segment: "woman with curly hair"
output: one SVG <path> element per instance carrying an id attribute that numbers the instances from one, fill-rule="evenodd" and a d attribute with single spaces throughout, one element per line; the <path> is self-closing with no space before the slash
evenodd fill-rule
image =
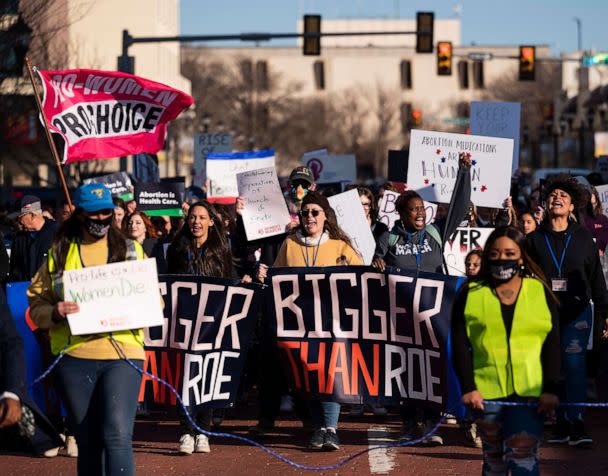
<path id="1" fill-rule="evenodd" d="M 586 364 L 586 349 L 592 326 L 592 315 L 591 298 L 606 329 L 605 317 L 608 310 L 608 297 L 597 246 L 590 232 L 576 222 L 575 211 L 584 206 L 585 192 L 574 177 L 563 175 L 550 178 L 545 187 L 547 210 L 546 218 L 535 231 L 526 236 L 532 259 L 539 264 L 546 274 L 552 290 L 560 301 L 559 317 L 562 365 L 564 369 L 565 379 L 560 398 L 564 402 L 584 402 L 586 398 L 587 377 Z M 562 407 L 557 412 L 558 421 L 554 433 L 548 440 L 551 444 L 567 443 L 571 446 L 590 446 L 593 440 L 585 431 L 583 411 L 581 407 Z"/>
<path id="2" fill-rule="evenodd" d="M 185 224 L 176 235 L 167 252 L 168 274 L 183 274 L 223 278 L 231 278 L 236 277 L 233 266 L 230 249 L 222 221 L 211 204 L 206 201 L 199 201 L 189 207 Z M 209 442 L 206 435 L 197 432 L 184 416 L 182 420 L 183 433 L 180 438 L 179 452 L 185 454 L 210 452 Z M 212 410 L 208 409 L 196 411 L 190 407 L 192 416 L 197 425 L 206 431 L 210 430 L 212 418 Z"/>

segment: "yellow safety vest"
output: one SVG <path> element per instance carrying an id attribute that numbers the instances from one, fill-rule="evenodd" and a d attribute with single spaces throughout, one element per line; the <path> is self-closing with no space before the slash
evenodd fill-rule
<path id="1" fill-rule="evenodd" d="M 490 287 L 470 283 L 464 314 L 467 334 L 472 347 L 474 378 L 477 388 L 486 399 L 499 399 L 515 394 L 524 397 L 539 397 L 542 392 L 543 378 L 541 355 L 543 344 L 552 327 L 551 313 L 547 304 L 544 286 L 539 280 L 531 278 L 523 278 L 521 289 L 516 303 L 510 335 L 508 339 L 502 315 L 500 301 Z"/>
<path id="2" fill-rule="evenodd" d="M 102 333 L 93 335 L 73 336 L 70 331 L 67 321 L 64 321 L 59 324 L 50 328 L 49 333 L 52 353 L 57 355 L 69 344 L 65 352 L 68 353 L 85 342 L 94 338 L 109 337 L 111 333 Z M 63 271 L 80 269 L 83 267 L 77 242 L 72 242 L 69 247 L 64 268 L 63 270 L 56 270 L 54 258 L 51 250 L 49 250 L 48 257 L 48 270 L 50 274 L 52 286 L 53 290 L 60 300 L 64 300 L 63 285 Z M 144 339 L 142 329 L 130 330 L 112 332 L 111 334 L 117 341 L 128 345 L 143 346 Z M 125 260 L 133 260 L 144 259 L 145 255 L 142 246 L 137 242 L 127 238 L 126 243 L 127 250 Z"/>

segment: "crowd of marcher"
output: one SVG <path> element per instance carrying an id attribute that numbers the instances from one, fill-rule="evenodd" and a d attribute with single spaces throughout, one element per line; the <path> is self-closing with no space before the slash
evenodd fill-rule
<path id="1" fill-rule="evenodd" d="M 390 230 L 380 219 L 378 205 L 384 191 L 397 189 L 389 181 L 376 193 L 364 186 L 355 186 L 377 247 L 371 265 L 380 270 L 395 268 L 445 274 L 444 247 L 458 227 L 494 227 L 483 249 L 470 251 L 465 260 L 467 282 L 462 287 L 452 311 L 452 361 L 462 390 L 462 402 L 470 409 L 461 422 L 470 443 L 483 448 L 485 474 L 538 474 L 538 448 L 543 439 L 543 424 L 555 417 L 553 431 L 546 443 L 579 447 L 593 444 L 582 407 L 559 407 L 560 402 L 584 402 L 590 397 L 608 401 L 607 375 L 608 297 L 602 264 L 608 240 L 608 221 L 594 185 L 602 184 L 596 174 L 586 177 L 554 176 L 524 197 L 515 189 L 501 210 L 476 207 L 471 203 L 470 160 L 462 153 L 450 205 L 440 205 L 434 223 L 427 223 L 424 200 L 416 191 L 405 189 L 395 204 L 400 218 Z M 27 439 L 35 454 L 53 457 L 63 445 L 70 456 L 78 456 L 78 474 L 134 474 L 131 442 L 141 377 L 123 358 L 142 368 L 144 356 L 142 329 L 87 336 L 72 336 L 65 316 L 78 310 L 78 304 L 64 300 L 62 281 L 63 271 L 147 257 L 155 257 L 159 273 L 194 275 L 264 283 L 270 267 L 354 266 L 363 264 L 362 257 L 340 225 L 332 208 L 308 167 L 297 166 L 291 174 L 284 195 L 291 218 L 285 234 L 248 242 L 241 215 L 247 203 L 240 197 L 233 206 L 213 204 L 204 199 L 184 203 L 185 218 L 149 217 L 132 201 L 125 204 L 101 184 L 82 185 L 75 193 L 73 206 L 61 205 L 53 216 L 36 196 L 24 196 L 14 214 L 4 217 L 15 229 L 9 253 L 0 239 L 0 276 L 3 282 L 29 281 L 30 319 L 38 326 L 36 337 L 48 364 L 66 345 L 68 350 L 51 376 L 69 416 L 64 420 L 57 415 L 43 415 L 27 395 L 22 348 L 2 292 L 1 324 L 0 433 L 2 445 Z M 259 408 L 258 423 L 250 432 L 259 436 L 272 431 L 287 397 L 302 424 L 311 431 L 307 446 L 319 450 L 339 450 L 340 404 L 291 394 L 281 368 L 279 352 L 264 332 L 259 332 L 247 367 L 258 390 Z M 429 433 L 445 415 L 405 402 L 399 407 L 402 421 L 401 442 L 424 438 L 421 444 L 443 445 L 441 432 Z M 178 450 L 184 454 L 210 452 L 209 439 L 183 418 Z M 197 426 L 209 431 L 216 420 L 214 411 L 191 408 Z M 23 427 L 28 408 L 33 410 L 36 429 L 26 433 Z M 491 401 L 536 402 L 538 406 L 499 406 Z M 375 414 L 386 414 L 387 408 L 372 408 Z"/>

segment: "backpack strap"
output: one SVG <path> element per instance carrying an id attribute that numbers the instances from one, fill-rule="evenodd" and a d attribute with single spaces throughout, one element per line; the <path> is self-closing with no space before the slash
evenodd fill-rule
<path id="1" fill-rule="evenodd" d="M 438 243 L 441 248 L 442 246 L 442 240 L 438 229 L 432 224 L 430 224 L 426 226 L 425 231 L 427 233 Z"/>
<path id="2" fill-rule="evenodd" d="M 394 247 L 397 243 L 399 239 L 399 235 L 391 232 L 389 235 L 389 242 L 388 240 L 389 249 Z"/>

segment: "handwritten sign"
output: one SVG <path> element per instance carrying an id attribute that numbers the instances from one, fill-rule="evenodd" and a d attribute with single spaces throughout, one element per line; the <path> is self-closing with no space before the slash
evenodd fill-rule
<path id="1" fill-rule="evenodd" d="M 608 216 L 608 185 L 600 185 L 595 187 L 598 193 L 600 202 L 603 206 L 604 214 Z"/>
<path id="2" fill-rule="evenodd" d="M 244 197 L 245 207 L 242 212 L 242 217 L 248 241 L 284 233 L 291 220 L 279 183 L 275 167 L 267 167 L 237 174 L 238 196 Z"/>
<path id="3" fill-rule="evenodd" d="M 347 183 L 356 182 L 357 178 L 356 167 L 356 156 L 351 154 L 343 155 L 327 155 L 327 150 L 322 149 L 305 153 L 302 158 L 302 164 L 310 168 L 313 173 L 316 183 L 322 184 L 327 183 L 345 182 Z"/>
<path id="4" fill-rule="evenodd" d="M 242 172 L 275 166 L 275 153 L 273 149 L 268 150 L 227 153 L 212 153 L 207 156 L 207 178 L 209 182 L 209 186 L 208 197 L 209 201 L 219 203 L 233 203 L 238 195 L 237 174 Z"/>
<path id="5" fill-rule="evenodd" d="M 208 155 L 212 153 L 228 153 L 232 151 L 232 135 L 228 133 L 203 133 L 194 135 L 194 170 L 193 185 L 203 187 L 206 182 L 206 163 Z"/>
<path id="6" fill-rule="evenodd" d="M 396 192 L 389 191 L 385 191 L 382 199 L 379 204 L 379 208 L 378 219 L 387 225 L 389 232 L 393 227 L 395 222 L 400 218 L 395 205 L 396 201 L 400 194 Z M 424 201 L 426 216 L 426 223 L 427 225 L 434 222 L 437 212 L 437 204 Z"/>
<path id="7" fill-rule="evenodd" d="M 63 280 L 65 300 L 79 303 L 79 312 L 67 316 L 72 335 L 91 334 L 156 326 L 164 324 L 155 258 L 146 260 L 127 261 L 99 266 L 88 267 L 76 270 L 65 270 Z"/>
<path id="8" fill-rule="evenodd" d="M 348 191 L 329 197 L 328 200 L 336 215 L 338 224 L 351 240 L 354 247 L 361 254 L 365 264 L 371 264 L 375 248 L 375 241 L 370 226 L 367 221 L 363 207 L 356 188 Z"/>
<path id="9" fill-rule="evenodd" d="M 444 257 L 447 267 L 449 275 L 458 276 L 464 276 L 466 271 L 465 264 L 466 255 L 471 251 L 477 249 L 482 250 L 489 236 L 494 229 L 492 228 L 476 228 L 465 227 L 461 228 L 457 228 L 456 232 L 448 239 L 444 247 Z"/>
<path id="10" fill-rule="evenodd" d="M 478 206 L 500 208 L 510 192 L 511 166 L 513 155 L 513 139 L 500 138 L 417 130 L 412 130 L 410 138 L 410 151 L 407 183 L 410 189 L 414 189 L 427 201 L 442 203 L 449 203 L 456 180 L 458 169 L 459 152 L 467 153 L 472 160 L 471 175 L 471 200 Z"/>
<path id="11" fill-rule="evenodd" d="M 133 200 L 133 186 L 129 175 L 125 172 L 117 172 L 111 174 L 90 178 L 83 180 L 83 184 L 96 183 L 103 184 L 110 189 L 112 197 L 118 197 L 125 201 Z"/>
<path id="12" fill-rule="evenodd" d="M 513 152 L 512 173 L 519 167 L 519 148 L 520 132 L 521 104 L 512 102 L 480 102 L 474 101 L 471 103 L 470 118 L 470 126 L 471 134 L 481 136 L 486 136 L 506 138 L 511 138 L 514 142 Z"/>

